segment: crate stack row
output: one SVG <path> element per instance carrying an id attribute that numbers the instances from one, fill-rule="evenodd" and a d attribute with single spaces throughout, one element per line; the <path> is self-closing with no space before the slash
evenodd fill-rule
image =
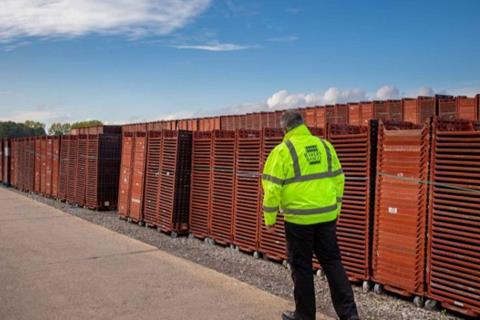
<path id="1" fill-rule="evenodd" d="M 352 103 L 320 106 L 310 106 L 299 109 L 304 116 L 306 123 L 309 127 L 326 128 L 328 124 L 343 124 L 367 126 L 370 119 L 386 121 L 405 121 L 417 124 L 423 124 L 429 117 L 436 116 L 446 119 L 480 120 L 480 94 L 474 97 L 437 95 L 435 96 L 421 96 L 414 98 L 410 98 L 356 102 Z M 261 130 L 265 128 L 280 128 L 280 117 L 285 110 L 275 110 L 242 114 L 211 117 L 158 121 L 150 123 L 140 123 L 135 125 L 147 125 L 149 130 L 175 130 L 206 131 L 221 130 L 226 131 L 245 130 Z"/>
<path id="2" fill-rule="evenodd" d="M 155 227 L 164 232 L 171 233 L 175 235 L 179 233 L 187 233 L 189 229 L 190 189 L 191 165 L 192 143 L 192 133 L 189 131 L 182 131 L 163 130 L 161 131 L 152 131 L 148 133 L 146 160 L 146 167 L 144 183 L 144 197 L 143 220 L 147 226 Z"/>

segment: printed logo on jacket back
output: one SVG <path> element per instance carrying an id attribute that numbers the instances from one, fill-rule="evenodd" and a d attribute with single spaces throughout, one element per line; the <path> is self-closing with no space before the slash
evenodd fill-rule
<path id="1" fill-rule="evenodd" d="M 313 146 L 306 146 L 305 148 L 305 152 L 304 154 L 306 158 L 310 165 L 314 165 L 322 163 L 321 162 L 321 158 L 320 154 L 316 145 L 311 145 Z"/>

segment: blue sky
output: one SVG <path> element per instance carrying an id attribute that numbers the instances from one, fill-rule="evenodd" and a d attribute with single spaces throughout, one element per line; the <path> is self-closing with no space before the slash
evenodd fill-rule
<path id="1" fill-rule="evenodd" d="M 31 119 L 46 122 L 98 119 L 112 123 L 152 120 L 168 117 L 179 117 L 302 106 L 306 104 L 317 104 L 440 93 L 471 95 L 480 91 L 480 0 L 395 1 L 337 1 L 313 0 L 309 1 L 191 0 L 39 0 L 2 0 L 0 15 L 0 119 L 21 121 Z"/>

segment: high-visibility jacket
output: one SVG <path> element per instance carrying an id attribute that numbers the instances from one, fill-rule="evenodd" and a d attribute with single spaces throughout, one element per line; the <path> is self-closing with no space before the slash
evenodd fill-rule
<path id="1" fill-rule="evenodd" d="M 334 148 L 329 142 L 312 135 L 305 125 L 301 125 L 287 132 L 282 143 L 276 146 L 269 155 L 264 167 L 262 178 L 262 185 L 264 190 L 263 209 L 265 225 L 273 225 L 276 221 L 277 215 L 280 211 L 284 216 L 285 221 L 302 225 L 307 225 L 332 221 L 336 219 L 340 212 L 345 180 L 341 165 Z"/>

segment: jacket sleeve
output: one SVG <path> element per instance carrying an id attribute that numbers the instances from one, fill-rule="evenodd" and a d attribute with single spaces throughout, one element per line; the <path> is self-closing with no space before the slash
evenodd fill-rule
<path id="1" fill-rule="evenodd" d="M 275 225 L 277 216 L 280 207 L 281 195 L 283 187 L 283 182 L 285 178 L 284 167 L 284 158 L 282 157 L 281 146 L 280 144 L 279 146 L 275 147 L 269 155 L 265 164 L 262 179 L 262 184 L 264 193 L 263 202 L 263 210 L 264 220 L 266 225 Z"/>
<path id="2" fill-rule="evenodd" d="M 345 176 L 342 170 L 342 167 L 334 147 L 329 143 L 329 146 L 331 150 L 332 156 L 332 170 L 335 174 L 333 178 L 333 180 L 336 186 L 337 202 L 337 216 L 339 216 L 341 211 L 342 204 L 344 192 L 345 178 Z"/>

